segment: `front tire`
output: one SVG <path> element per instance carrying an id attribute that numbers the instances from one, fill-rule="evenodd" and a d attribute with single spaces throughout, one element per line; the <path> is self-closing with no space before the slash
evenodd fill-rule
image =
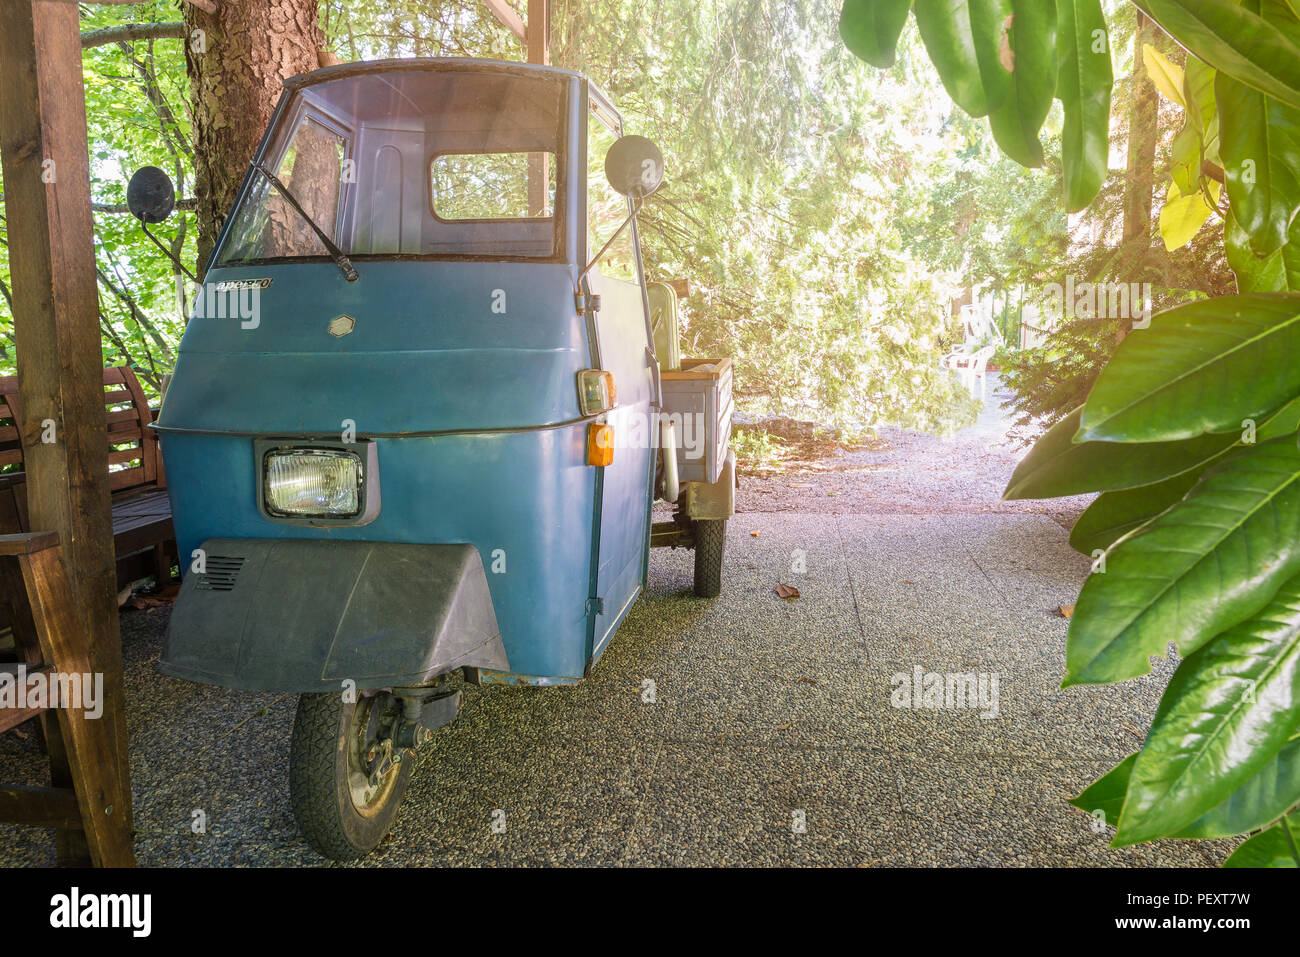
<path id="1" fill-rule="evenodd" d="M 310 845 L 327 858 L 342 861 L 359 859 L 379 845 L 393 824 L 413 766 L 413 756 L 395 749 L 383 739 L 401 713 L 400 702 L 385 692 L 367 697 L 359 694 L 353 703 L 345 702 L 340 692 L 301 695 L 293 728 L 289 775 L 291 805 L 299 830 Z M 391 762 L 395 752 L 399 762 Z"/>
<path id="2" fill-rule="evenodd" d="M 727 520 L 700 520 L 694 521 L 695 530 L 694 539 L 695 564 L 694 575 L 694 592 L 696 596 L 704 598 L 715 598 L 721 593 L 721 579 Z"/>

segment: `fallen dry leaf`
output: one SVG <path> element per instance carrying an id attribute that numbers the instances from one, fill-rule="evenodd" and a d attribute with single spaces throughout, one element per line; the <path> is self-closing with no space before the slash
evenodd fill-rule
<path id="1" fill-rule="evenodd" d="M 816 686 L 818 682 L 816 679 L 808 677 L 801 677 L 796 679 L 796 683 L 807 683 Z"/>
<path id="2" fill-rule="evenodd" d="M 775 591 L 778 596 L 784 599 L 800 598 L 800 594 L 799 590 L 793 586 L 781 583 L 777 585 Z"/>
<path id="3" fill-rule="evenodd" d="M 758 537 L 762 534 L 760 530 L 753 530 L 755 531 L 751 531 L 751 536 L 754 537 Z"/>
<path id="4" fill-rule="evenodd" d="M 1070 619 L 1072 615 L 1075 606 L 1072 604 L 1068 605 L 1061 605 L 1056 609 L 1054 613 L 1063 618 Z"/>

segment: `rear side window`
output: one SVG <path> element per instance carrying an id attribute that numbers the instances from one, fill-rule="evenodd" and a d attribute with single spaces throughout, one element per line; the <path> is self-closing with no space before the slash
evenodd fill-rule
<path id="1" fill-rule="evenodd" d="M 553 215 L 556 196 L 556 166 L 554 153 L 546 152 L 509 152 L 505 153 L 446 153 L 435 156 L 431 164 L 431 197 L 434 215 L 444 221 L 482 221 L 549 218 Z"/>

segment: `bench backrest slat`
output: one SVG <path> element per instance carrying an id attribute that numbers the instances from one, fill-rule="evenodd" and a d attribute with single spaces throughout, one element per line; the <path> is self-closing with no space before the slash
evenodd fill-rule
<path id="1" fill-rule="evenodd" d="M 148 426 L 153 418 L 147 399 L 134 372 L 129 366 L 104 368 L 103 374 L 105 421 L 109 444 L 110 487 L 113 492 L 163 483 L 157 436 Z M 0 466 L 21 464 L 23 460 L 21 437 L 23 423 L 17 376 L 0 377 Z"/>

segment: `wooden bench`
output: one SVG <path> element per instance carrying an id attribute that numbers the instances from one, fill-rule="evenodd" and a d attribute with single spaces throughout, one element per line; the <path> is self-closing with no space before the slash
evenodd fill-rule
<path id="1" fill-rule="evenodd" d="M 148 427 L 155 416 L 131 367 L 104 368 L 106 423 L 109 439 L 110 488 L 112 492 L 112 521 L 117 564 L 118 589 L 153 573 L 161 587 L 172 579 L 171 568 L 176 562 L 176 544 L 157 435 Z M 11 467 L 23 463 L 21 436 L 24 423 L 16 376 L 0 378 L 0 467 Z M 0 473 L 0 535 L 31 531 L 27 510 L 25 473 L 21 472 Z"/>

